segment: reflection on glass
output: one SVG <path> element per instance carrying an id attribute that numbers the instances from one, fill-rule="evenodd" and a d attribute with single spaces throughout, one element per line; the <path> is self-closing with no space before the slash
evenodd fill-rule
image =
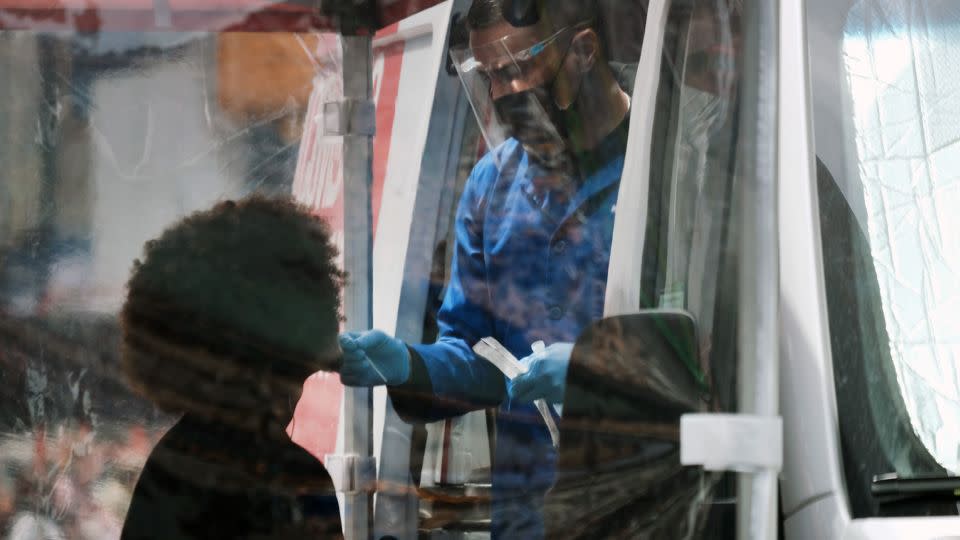
<path id="1" fill-rule="evenodd" d="M 591 465 L 609 465 L 603 484 L 592 490 L 555 485 L 542 506 L 540 492 L 553 478 L 553 447 L 537 398 L 551 402 L 567 424 L 570 403 L 558 404 L 549 364 L 563 345 L 601 317 L 610 241 L 606 235 L 617 213 L 611 205 L 620 172 L 609 166 L 593 171 L 582 157 L 615 164 L 624 146 L 613 136 L 569 162 L 550 160 L 551 152 L 568 152 L 573 147 L 556 127 L 578 129 L 578 111 L 572 108 L 558 115 L 549 102 L 556 101 L 554 78 L 577 31 L 508 34 L 494 23 L 473 35 L 473 43 L 489 38 L 488 45 L 471 48 L 465 38 L 453 46 L 453 60 L 490 152 L 477 165 L 463 192 L 446 248 L 457 256 L 430 279 L 448 289 L 443 307 L 437 306 L 440 335 L 438 342 L 412 346 L 415 383 L 391 387 L 392 404 L 406 419 L 434 419 L 488 406 L 497 415 L 459 417 L 440 426 L 430 426 L 421 489 L 421 525 L 430 531 L 495 530 L 495 534 L 536 535 L 543 514 L 547 525 L 571 528 L 548 530 L 551 536 L 655 533 L 677 524 L 668 518 L 647 528 L 625 516 L 652 516 L 653 498 L 637 497 L 650 483 L 674 474 L 683 476 L 669 432 L 679 416 L 662 403 L 646 406 L 664 414 L 659 427 L 662 438 L 643 447 L 663 452 L 655 465 L 632 462 L 633 470 L 622 470 L 603 443 L 580 444 L 561 438 L 557 474 L 589 474 L 597 470 L 564 460 L 565 453 L 578 454 Z M 732 206 L 738 12 L 723 5 L 699 1 L 694 11 L 683 5 L 671 13 L 658 109 L 652 176 L 643 305 L 695 312 L 699 354 L 688 358 L 700 382 L 719 389 L 697 405 L 726 411 L 734 409 L 736 282 Z M 696 519 L 683 535 L 701 537 L 706 517 L 720 516 L 706 529 L 721 539 L 733 529 L 730 478 L 702 478 L 695 472 L 685 479 L 694 487 L 675 491 L 671 516 L 686 519 L 687 504 L 696 500 Z M 460 355 L 488 336 L 496 339 L 545 383 L 541 385 L 510 382 L 500 390 L 502 375 L 484 362 Z M 611 64 L 618 83 L 628 93 L 633 89 L 636 57 L 614 55 Z M 653 361 L 620 352 L 642 371 Z M 578 419 L 582 425 L 603 430 L 603 418 Z M 598 385 L 596 395 L 614 402 L 613 390 Z M 367 381 L 390 379 L 395 372 L 370 373 Z M 389 357 L 372 355 L 378 367 L 392 368 Z M 517 91 L 514 97 L 501 86 L 512 77 Z M 386 340 L 395 351 L 401 344 L 372 333 L 368 339 Z M 629 49 L 629 43 L 613 42 L 611 50 Z M 491 470 L 484 467 L 487 452 L 492 454 Z M 547 345 L 538 354 L 537 340 Z M 597 432 L 597 441 L 612 441 Z M 603 520 L 604 529 L 589 527 Z M 598 363 L 617 357 L 610 353 Z"/>
<path id="2" fill-rule="evenodd" d="M 285 34 L 112 33 L 47 35 L 8 31 L 0 35 L 0 333 L 0 535 L 42 530 L 49 538 L 117 539 L 135 483 L 148 453 L 174 419 L 131 391 L 119 371 L 119 329 L 116 315 L 125 294 L 124 285 L 143 244 L 179 218 L 216 201 L 253 192 L 288 193 L 292 184 L 303 113 L 315 70 L 305 51 L 316 39 Z"/>
<path id="3" fill-rule="evenodd" d="M 296 176 L 298 197 L 318 210 L 334 210 L 342 190 L 338 138 L 325 137 L 300 156 L 301 174 L 295 171 L 305 107 L 315 128 L 324 102 L 340 97 L 339 81 L 313 80 L 352 66 L 319 66 L 317 37 L 276 34 L 112 34 L 53 36 L 7 32 L 0 39 L 0 93 L 0 317 L 0 392 L 6 392 L 0 415 L 0 531 L 42 530 L 52 538 L 116 538 L 147 455 L 176 419 L 134 394 L 121 376 L 117 317 L 132 262 L 145 242 L 195 210 L 252 192 L 287 193 Z M 645 234 L 643 306 L 687 311 L 697 323 L 679 375 L 667 356 L 623 366 L 603 383 L 615 388 L 624 375 L 670 374 L 647 401 L 631 401 L 631 388 L 616 391 L 653 437 L 604 448 L 571 445 L 559 452 L 608 462 L 604 478 L 621 491 L 585 500 L 561 491 L 553 513 L 576 504 L 579 516 L 610 500 L 617 510 L 592 514 L 607 521 L 610 536 L 624 514 L 656 519 L 662 502 L 670 505 L 668 519 L 650 525 L 622 519 L 622 531 L 664 530 L 692 515 L 683 535 L 724 537 L 732 528 L 729 482 L 678 466 L 675 427 L 678 410 L 733 410 L 736 366 L 736 239 L 732 233 L 736 58 L 739 25 L 735 2 L 705 0 L 674 7 L 669 22 L 651 171 L 650 222 Z M 475 337 L 498 333 L 521 359 L 532 354 L 536 339 L 571 344 L 601 315 L 617 187 L 629 121 L 617 114 L 609 143 L 591 164 L 586 158 L 556 177 L 530 175 L 530 197 L 551 194 L 551 201 L 530 199 L 527 212 L 509 216 L 521 236 L 512 261 L 490 259 L 519 285 L 502 278 L 492 308 L 502 325 Z M 501 530 L 535 530 L 543 525 L 535 513 L 552 484 L 552 461 L 555 451 L 533 408 L 523 406 L 500 418 L 486 412 L 434 430 L 425 459 L 412 459 L 421 529 L 491 535 L 491 477 L 518 493 L 537 487 L 537 496 L 501 505 Z M 431 275 L 402 276 L 405 282 L 430 279 L 422 342 L 444 333 L 440 304 L 456 270 L 452 260 L 457 247 L 456 208 L 464 193 L 478 195 L 465 179 L 494 137 L 460 118 L 454 144 L 431 147 L 433 161 L 450 161 L 451 178 L 434 215 L 415 215 L 412 219 L 440 223 L 433 254 Z M 608 2 L 599 18 L 620 103 L 632 92 L 644 13 L 633 4 Z M 410 68 L 431 51 L 423 41 L 378 55 L 380 87 L 399 92 L 385 74 Z M 579 176 L 612 162 L 601 191 L 576 199 Z M 395 140 L 409 140 L 411 110 L 397 111 Z M 383 183 L 384 168 L 406 158 L 401 150 L 379 160 L 373 175 Z M 552 75 L 567 53 L 551 49 L 545 66 Z M 665 499 L 636 493 L 651 483 L 663 484 Z M 555 242 L 552 220 L 568 222 L 562 242 Z M 466 95 L 449 93 L 461 114 L 467 114 Z M 395 274 L 403 263 L 398 257 L 376 270 Z M 383 190 L 384 209 L 406 192 Z M 536 101 L 553 120 L 566 121 L 561 111 Z M 396 212 L 382 211 L 383 229 L 393 229 Z M 302 423 L 290 428 L 295 434 L 322 431 Z M 596 360 L 609 359 L 610 347 L 595 347 Z M 398 100 L 381 93 L 379 103 L 391 109 Z M 580 425 L 604 427 L 583 413 Z M 513 425 L 497 439 L 497 422 Z M 491 407 L 506 401 L 500 386 Z M 568 410 L 574 430 L 581 410 Z M 616 394 L 599 385 L 601 401 Z M 684 393 L 681 405 L 665 394 Z M 692 396 L 699 384 L 712 390 Z M 538 219 L 536 230 L 520 222 Z M 513 143 L 514 158 L 526 152 Z M 432 94 L 427 88 L 399 91 Z"/>

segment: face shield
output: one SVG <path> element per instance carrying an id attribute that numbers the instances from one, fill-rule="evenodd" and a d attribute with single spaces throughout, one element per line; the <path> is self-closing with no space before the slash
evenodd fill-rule
<path id="1" fill-rule="evenodd" d="M 571 159 L 568 149 L 569 104 L 558 103 L 554 96 L 553 87 L 570 44 L 571 27 L 567 27 L 542 40 L 537 40 L 526 28 L 488 43 L 452 48 L 450 54 L 489 148 L 494 151 L 512 138 L 521 144 L 533 162 L 549 173 L 562 174 L 571 172 Z"/>

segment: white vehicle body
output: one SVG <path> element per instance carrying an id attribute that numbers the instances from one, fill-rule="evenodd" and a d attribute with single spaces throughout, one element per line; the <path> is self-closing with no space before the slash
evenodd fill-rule
<path id="1" fill-rule="evenodd" d="M 844 170 L 843 153 L 853 142 L 843 139 L 844 131 L 837 123 L 844 121 L 843 79 L 838 72 L 841 26 L 855 2 L 807 2 L 782 2 L 780 29 L 780 176 L 779 180 L 781 327 L 781 409 L 784 420 L 784 467 L 779 481 L 786 538 L 888 539 L 911 538 L 955 538 L 960 536 L 960 517 L 892 517 L 855 519 L 850 510 L 842 463 L 837 401 L 823 270 L 825 262 L 822 251 L 817 188 L 817 158 L 823 159 L 831 170 Z M 824 61 L 832 57 L 837 64 Z"/>

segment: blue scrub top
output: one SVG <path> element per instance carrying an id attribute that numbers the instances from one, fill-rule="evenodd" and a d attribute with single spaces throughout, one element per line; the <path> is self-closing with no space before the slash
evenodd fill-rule
<path id="1" fill-rule="evenodd" d="M 557 454 L 542 418 L 532 405 L 511 403 L 505 394 L 506 378 L 488 362 L 472 353 L 472 346 L 482 338 L 493 336 L 519 359 L 531 354 L 531 344 L 541 339 L 544 343 L 574 342 L 588 324 L 602 317 L 618 187 L 623 168 L 627 120 L 600 145 L 602 162 L 590 168 L 584 179 L 565 189 L 552 187 L 538 176 L 539 172 L 519 143 L 511 139 L 486 156 L 477 164 L 468 180 L 457 211 L 451 277 L 438 317 L 439 337 L 436 343 L 412 346 L 413 376 L 407 385 L 390 390 L 396 410 L 404 417 L 430 422 L 480 409 L 498 407 L 495 454 L 493 461 L 493 538 L 534 538 L 543 536 L 541 513 L 544 495 L 554 482 Z"/>

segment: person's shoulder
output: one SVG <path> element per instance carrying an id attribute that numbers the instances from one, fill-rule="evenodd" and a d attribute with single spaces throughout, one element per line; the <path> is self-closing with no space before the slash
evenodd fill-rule
<path id="1" fill-rule="evenodd" d="M 496 198 L 494 194 L 498 186 L 510 185 L 523 160 L 525 154 L 522 146 L 514 139 L 509 139 L 497 147 L 488 151 L 475 165 L 465 187 L 462 200 L 476 209 L 482 208 L 492 199 Z"/>
<path id="2" fill-rule="evenodd" d="M 11 521 L 12 523 L 7 538 L 10 540 L 25 540 L 37 538 L 42 538 L 50 540 L 61 540 L 66 538 L 65 534 L 55 522 L 49 518 L 41 515 L 30 512 L 23 511 L 14 515 Z"/>
<path id="3" fill-rule="evenodd" d="M 278 455 L 283 455 L 282 460 L 278 461 L 280 472 L 280 477 L 282 484 L 290 488 L 295 492 L 300 494 L 335 495 L 335 487 L 331 476 L 323 463 L 315 456 L 297 444 L 289 440 Z"/>
<path id="4" fill-rule="evenodd" d="M 170 472 L 162 456 L 166 442 L 166 434 L 151 453 L 144 464 L 132 493 L 130 502 L 122 528 L 120 540 L 139 540 L 159 538 L 158 531 L 168 530 L 172 524 L 176 522 L 179 509 L 173 498 L 183 499 L 190 490 L 178 477 Z M 190 492 L 191 505 L 196 506 L 195 493 Z"/>
<path id="5" fill-rule="evenodd" d="M 295 472 L 296 490 L 298 494 L 297 502 L 304 520 L 304 525 L 313 537 L 332 538 L 341 538 L 340 533 L 342 529 L 339 507 L 334 484 L 328 470 L 317 458 L 295 443 L 289 442 L 291 455 L 297 464 Z"/>

